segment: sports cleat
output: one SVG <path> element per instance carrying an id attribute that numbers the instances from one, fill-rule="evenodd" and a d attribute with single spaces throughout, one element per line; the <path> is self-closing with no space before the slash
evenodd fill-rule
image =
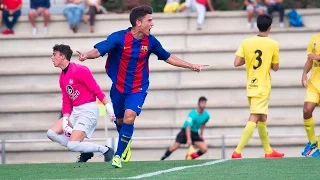
<path id="1" fill-rule="evenodd" d="M 318 148 L 311 156 L 314 157 L 320 157 L 320 152 Z"/>
<path id="2" fill-rule="evenodd" d="M 242 156 L 240 152 L 238 155 L 238 153 L 234 151 L 231 158 L 234 159 L 238 159 L 242 158 Z"/>
<path id="3" fill-rule="evenodd" d="M 265 158 L 281 158 L 286 154 L 279 152 L 278 152 L 275 150 L 273 150 L 272 153 L 268 154 L 265 154 Z"/>
<path id="4" fill-rule="evenodd" d="M 116 168 L 122 168 L 121 161 L 122 160 L 119 155 L 115 155 L 112 160 L 112 166 Z"/>
<path id="5" fill-rule="evenodd" d="M 112 148 L 108 147 L 109 148 L 108 151 L 107 151 L 103 154 L 104 158 L 104 161 L 107 162 L 111 161 L 113 157 L 114 153 L 114 150 Z"/>
<path id="6" fill-rule="evenodd" d="M 304 156 L 309 156 L 311 152 L 315 149 L 316 149 L 317 145 L 317 143 L 312 144 L 311 142 L 308 142 L 306 146 L 302 152 L 301 155 Z"/>
<path id="7" fill-rule="evenodd" d="M 77 161 L 75 162 L 86 162 L 94 156 L 94 153 L 90 152 L 92 153 L 81 153 L 80 156 L 79 156 Z"/>
<path id="8" fill-rule="evenodd" d="M 128 144 L 127 145 L 127 146 L 122 155 L 122 161 L 125 162 L 129 162 L 131 158 L 131 153 L 132 155 L 131 150 L 131 146 L 132 140 L 130 140 Z"/>

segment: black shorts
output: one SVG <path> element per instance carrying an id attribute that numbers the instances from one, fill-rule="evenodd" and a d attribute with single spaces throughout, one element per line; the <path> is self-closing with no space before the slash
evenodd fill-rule
<path id="1" fill-rule="evenodd" d="M 177 142 L 181 144 L 186 144 L 187 140 L 185 129 L 181 129 L 181 131 L 177 134 L 176 141 Z M 193 142 L 199 141 L 203 141 L 202 137 L 201 139 L 200 137 L 198 133 L 199 132 L 192 132 L 191 130 L 191 137 L 193 145 L 195 143 Z"/>

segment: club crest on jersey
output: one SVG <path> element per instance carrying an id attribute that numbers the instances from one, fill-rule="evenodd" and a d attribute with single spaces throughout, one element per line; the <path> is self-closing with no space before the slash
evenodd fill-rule
<path id="1" fill-rule="evenodd" d="M 72 85 L 73 83 L 73 79 L 69 79 L 69 84 Z"/>
<path id="2" fill-rule="evenodd" d="M 80 92 L 78 90 L 74 91 L 73 87 L 71 85 L 67 85 L 66 87 L 66 91 L 69 96 L 72 100 L 75 100 L 80 94 Z"/>
<path id="3" fill-rule="evenodd" d="M 141 52 L 145 52 L 144 53 L 148 52 L 148 46 L 142 45 L 141 48 Z"/>

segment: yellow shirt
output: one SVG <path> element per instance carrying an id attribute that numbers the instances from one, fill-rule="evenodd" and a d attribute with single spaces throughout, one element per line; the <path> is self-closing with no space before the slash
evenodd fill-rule
<path id="1" fill-rule="evenodd" d="M 255 36 L 244 40 L 235 54 L 240 57 L 245 59 L 247 79 L 247 97 L 259 97 L 269 95 L 271 90 L 271 78 L 270 74 L 271 64 L 275 64 L 279 63 L 279 44 L 274 40 L 268 37 Z"/>
<path id="2" fill-rule="evenodd" d="M 312 67 L 311 76 L 309 80 L 316 89 L 320 90 L 320 62 L 314 59 Z M 313 35 L 309 43 L 307 50 L 307 54 L 320 54 L 320 33 Z"/>

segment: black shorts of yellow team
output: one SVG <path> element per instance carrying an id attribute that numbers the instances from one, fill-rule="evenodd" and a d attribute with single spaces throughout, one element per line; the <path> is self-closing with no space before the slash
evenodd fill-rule
<path id="1" fill-rule="evenodd" d="M 186 133 L 185 129 L 181 129 L 181 131 L 177 134 L 176 138 L 176 142 L 180 143 L 181 144 L 186 144 L 187 140 Z M 200 137 L 198 132 L 192 132 L 191 130 L 191 139 L 193 144 L 195 143 L 193 142 L 202 141 L 204 140 Z"/>

